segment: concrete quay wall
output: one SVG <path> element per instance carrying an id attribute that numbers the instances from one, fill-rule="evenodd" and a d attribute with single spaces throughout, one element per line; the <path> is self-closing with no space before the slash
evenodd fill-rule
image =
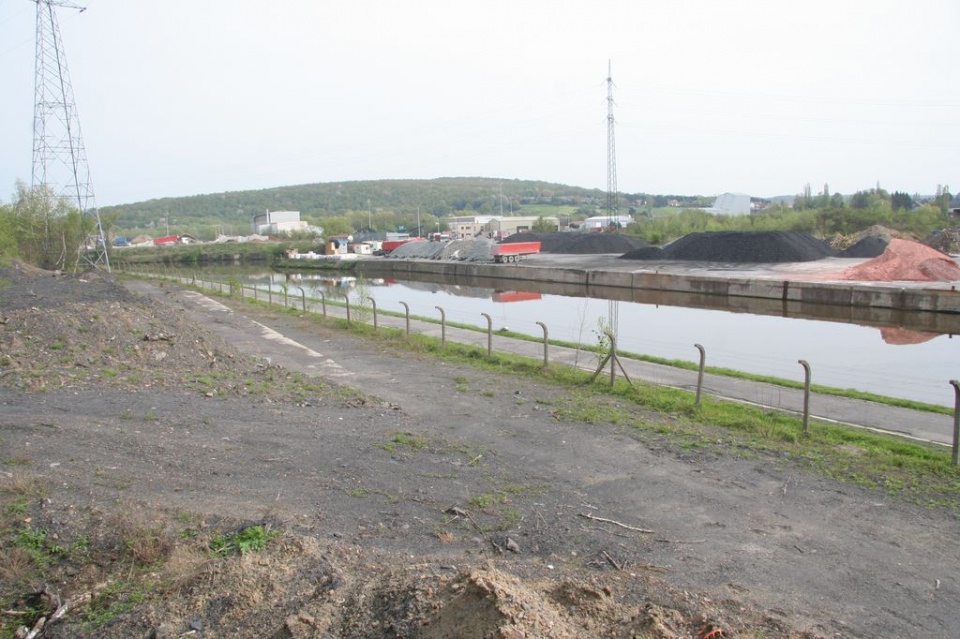
<path id="1" fill-rule="evenodd" d="M 899 311 L 960 314 L 960 292 L 952 288 L 926 286 L 922 283 L 890 283 L 826 282 L 790 279 L 727 277 L 714 277 L 688 273 L 617 270 L 525 265 L 517 265 L 421 260 L 364 260 L 354 263 L 359 270 L 371 269 L 379 273 L 388 272 L 401 276 L 405 272 L 464 278 L 489 278 L 522 282 L 543 282 L 583 286 L 588 289 L 597 287 L 764 299 L 827 305 L 881 308 Z"/>

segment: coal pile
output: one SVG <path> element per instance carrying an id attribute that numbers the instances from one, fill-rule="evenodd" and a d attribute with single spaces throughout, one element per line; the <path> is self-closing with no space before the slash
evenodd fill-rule
<path id="1" fill-rule="evenodd" d="M 659 247 L 651 246 L 647 246 L 631 250 L 620 256 L 620 259 L 649 260 L 656 260 L 669 259 L 664 256 L 664 251 Z"/>
<path id="2" fill-rule="evenodd" d="M 502 243 L 511 243 L 537 241 L 541 242 L 541 253 L 570 254 L 618 254 L 648 246 L 641 240 L 616 233 L 602 232 L 558 232 L 546 233 L 524 232 L 512 235 L 503 240 Z"/>
<path id="3" fill-rule="evenodd" d="M 837 257 L 846 258 L 873 258 L 882 255 L 889 243 L 889 239 L 885 239 L 877 236 L 869 236 L 864 238 L 837 254 Z"/>
<path id="4" fill-rule="evenodd" d="M 631 251 L 623 255 L 623 259 L 695 261 L 739 263 L 781 263 L 815 261 L 835 254 L 827 243 L 803 232 L 789 231 L 764 231 L 760 232 L 725 232 L 693 233 L 682 237 L 664 247 L 659 255 L 647 250 Z"/>

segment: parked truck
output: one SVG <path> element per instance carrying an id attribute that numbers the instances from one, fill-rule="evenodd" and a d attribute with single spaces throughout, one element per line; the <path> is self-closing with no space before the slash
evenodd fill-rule
<path id="1" fill-rule="evenodd" d="M 540 253 L 541 242 L 537 241 L 530 242 L 518 242 L 494 244 L 491 248 L 491 255 L 496 263 L 519 262 L 528 255 Z"/>
<path id="2" fill-rule="evenodd" d="M 387 240 L 382 242 L 379 254 L 382 255 L 388 255 L 400 246 L 409 242 L 422 241 L 426 241 L 422 238 L 418 237 L 408 238 L 397 240 Z"/>

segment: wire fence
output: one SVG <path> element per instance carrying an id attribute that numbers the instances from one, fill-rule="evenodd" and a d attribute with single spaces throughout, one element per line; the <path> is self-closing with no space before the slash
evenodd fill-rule
<path id="1" fill-rule="evenodd" d="M 952 447 L 952 463 L 960 465 L 960 381 L 949 381 L 955 390 L 955 403 L 951 425 L 946 415 L 889 406 L 877 411 L 881 416 L 873 421 L 861 411 L 864 401 L 811 393 L 813 372 L 810 364 L 802 359 L 797 362 L 804 375 L 802 390 L 780 386 L 774 394 L 768 382 L 754 382 L 715 375 L 705 375 L 706 348 L 699 344 L 694 344 L 700 355 L 696 371 L 622 357 L 617 351 L 616 336 L 606 331 L 607 338 L 599 350 L 593 350 L 599 363 L 593 374 L 593 381 L 607 368 L 611 385 L 619 374 L 632 385 L 631 376 L 648 382 L 692 391 L 699 406 L 704 391 L 717 398 L 745 402 L 802 416 L 803 431 L 808 432 L 811 413 L 811 396 L 816 395 L 819 419 L 904 435 L 906 415 L 920 424 L 913 438 Z M 411 316 L 409 304 L 401 301 L 403 312 L 382 311 L 372 296 L 361 293 L 352 305 L 349 294 L 330 295 L 312 289 L 310 296 L 302 286 L 285 284 L 261 286 L 245 283 L 235 278 L 211 280 L 198 277 L 196 273 L 162 267 L 155 269 L 121 267 L 117 269 L 138 277 L 167 280 L 224 296 L 252 300 L 274 306 L 346 320 L 348 325 L 355 322 L 370 323 L 375 331 L 382 325 L 405 331 L 408 336 L 412 330 L 426 334 L 439 333 L 441 348 L 445 347 L 449 336 L 458 342 L 485 348 L 488 357 L 492 357 L 495 350 L 542 359 L 543 366 L 566 365 L 589 370 L 582 356 L 584 349 L 550 343 L 548 324 L 537 320 L 543 334 L 540 340 L 495 334 L 489 313 L 479 313 L 487 319 L 486 330 L 459 325 L 452 329 L 448 326 L 446 310 L 436 305 L 437 317 Z M 777 402 L 762 401 L 775 394 Z M 734 386 L 747 392 L 731 390 Z"/>

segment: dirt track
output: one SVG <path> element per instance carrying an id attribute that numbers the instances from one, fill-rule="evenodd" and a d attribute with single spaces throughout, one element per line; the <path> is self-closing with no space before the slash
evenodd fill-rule
<path id="1" fill-rule="evenodd" d="M 615 636 L 698 637 L 715 626 L 734 636 L 953 637 L 960 617 L 957 611 L 960 526 L 954 514 L 899 503 L 886 495 L 813 477 L 779 458 L 745 457 L 723 445 L 689 448 L 650 429 L 576 423 L 564 418 L 571 400 L 560 387 L 381 350 L 381 346 L 294 317 L 238 306 L 242 313 L 204 308 L 178 290 L 132 282 L 137 297 L 104 314 L 113 334 L 98 338 L 100 321 L 58 322 L 54 333 L 28 340 L 9 338 L 25 316 L 35 328 L 63 312 L 62 300 L 35 317 L 27 304 L 3 325 L 4 355 L 25 366 L 30 344 L 37 358 L 52 343 L 42 389 L 23 370 L 0 377 L 3 412 L 1 449 L 10 483 L 25 475 L 50 486 L 46 503 L 32 516 L 67 539 L 78 526 L 102 526 L 116 511 L 175 514 L 179 523 L 201 519 L 203 529 L 227 522 L 272 522 L 290 531 L 283 545 L 224 567 L 129 612 L 91 636 L 176 636 L 197 624 L 203 637 L 272 636 L 413 637 Z M 289 389 L 283 362 L 291 351 L 282 341 L 251 341 L 271 366 L 232 352 L 256 328 L 252 319 L 319 353 L 317 369 L 334 387 L 300 393 Z M 108 375 L 98 355 L 112 343 L 116 360 L 131 351 L 128 369 L 115 360 Z M 75 364 L 83 343 L 98 346 L 77 377 Z M 149 309 L 156 326 L 135 325 L 132 309 Z M 89 583 L 67 574 L 62 588 L 81 592 Z M 250 392 L 250 377 L 274 388 L 263 396 Z M 634 419 L 655 423 L 666 418 L 631 408 Z M 217 330 L 190 332 L 193 320 Z M 64 626 L 63 636 L 77 636 L 81 626 Z M 132 334 L 137 350 L 124 346 L 125 332 Z M 43 299 L 44 291 L 34 284 L 28 293 Z M 220 373 L 208 385 L 204 369 Z"/>

